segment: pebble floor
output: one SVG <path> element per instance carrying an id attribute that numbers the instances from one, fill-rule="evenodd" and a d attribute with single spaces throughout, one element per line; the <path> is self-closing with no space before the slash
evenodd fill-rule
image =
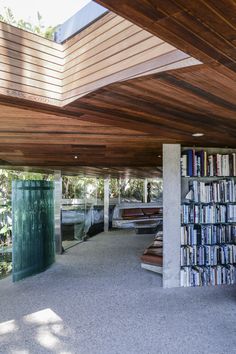
<path id="1" fill-rule="evenodd" d="M 0 354 L 34 354 L 47 353 L 70 354 L 210 354 L 236 354 L 236 286 L 228 286 L 201 288 L 187 288 L 165 289 L 161 288 L 161 276 L 140 268 L 139 257 L 145 247 L 153 238 L 149 235 L 136 235 L 131 231 L 114 231 L 107 233 L 102 233 L 70 249 L 64 254 L 57 257 L 57 262 L 45 272 L 13 284 L 10 277 L 0 281 Z"/>

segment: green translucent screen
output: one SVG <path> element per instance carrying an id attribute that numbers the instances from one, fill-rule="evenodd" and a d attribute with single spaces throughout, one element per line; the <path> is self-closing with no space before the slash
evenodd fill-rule
<path id="1" fill-rule="evenodd" d="M 54 262 L 55 256 L 54 227 L 54 209 L 53 186 L 53 181 L 13 181 L 12 186 L 12 207 L 13 223 L 12 227 L 13 235 L 13 282 L 44 270 Z"/>

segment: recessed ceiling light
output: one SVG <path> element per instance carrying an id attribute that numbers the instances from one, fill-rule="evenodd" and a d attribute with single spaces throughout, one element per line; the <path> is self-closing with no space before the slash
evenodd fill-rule
<path id="1" fill-rule="evenodd" d="M 75 154 L 74 159 L 77 159 L 79 157 L 76 155 Z"/>
<path id="2" fill-rule="evenodd" d="M 160 158 L 163 156 L 159 155 L 156 157 Z"/>
<path id="3" fill-rule="evenodd" d="M 204 133 L 193 133 L 192 136 L 195 137 L 200 137 L 204 136 Z"/>

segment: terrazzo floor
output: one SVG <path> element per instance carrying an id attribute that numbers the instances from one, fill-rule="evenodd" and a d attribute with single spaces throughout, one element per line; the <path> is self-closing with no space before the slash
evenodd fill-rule
<path id="1" fill-rule="evenodd" d="M 47 353 L 70 354 L 212 354 L 229 354 L 236 353 L 236 331 L 235 327 L 236 309 L 236 286 L 229 286 L 198 288 L 161 289 L 161 275 L 141 269 L 139 257 L 144 248 L 153 238 L 148 235 L 136 235 L 131 231 L 111 231 L 113 232 L 99 234 L 86 242 L 69 249 L 65 254 L 58 256 L 56 264 L 45 272 L 13 284 L 10 278 L 3 279 L 0 283 L 0 354 L 34 354 Z"/>

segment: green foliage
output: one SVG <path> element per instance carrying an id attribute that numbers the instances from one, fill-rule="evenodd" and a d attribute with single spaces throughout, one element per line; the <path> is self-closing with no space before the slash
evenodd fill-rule
<path id="1" fill-rule="evenodd" d="M 9 8 L 4 7 L 4 15 L 0 14 L 0 20 L 9 24 L 16 25 L 16 21 L 14 16 L 12 10 Z"/>
<path id="2" fill-rule="evenodd" d="M 102 201 L 104 197 L 104 183 L 103 178 L 79 177 L 63 176 L 62 180 L 63 184 L 62 194 L 64 199 L 95 199 L 96 197 Z M 121 179 L 121 181 L 112 178 L 110 181 L 110 198 L 118 198 L 120 188 L 120 195 L 123 200 L 132 201 L 143 201 L 143 196 L 144 180 L 140 179 Z M 161 179 L 160 181 L 154 182 L 155 188 L 154 188 L 159 194 L 162 189 L 162 184 Z M 155 197 L 156 192 L 151 194 Z"/>
<path id="3" fill-rule="evenodd" d="M 11 235 L 12 225 L 11 208 L 10 204 L 4 204 L 0 209 L 0 246 L 3 245 L 9 245 L 11 242 Z"/>
<path id="4" fill-rule="evenodd" d="M 9 226 L 5 224 L 0 230 L 0 234 L 5 234 L 9 231 L 10 227 Z"/>
<path id="5" fill-rule="evenodd" d="M 62 190 L 63 198 L 68 199 L 74 199 L 72 198 L 79 199 L 88 199 L 95 198 L 102 199 L 104 194 L 103 190 L 104 186 L 104 184 L 103 179 L 99 178 L 98 179 L 90 177 L 70 176 L 63 176 L 62 181 Z"/>
<path id="6" fill-rule="evenodd" d="M 12 268 L 12 264 L 11 260 L 7 260 L 9 261 L 0 261 L 0 278 L 4 277 L 5 276 L 11 272 Z"/>
<path id="7" fill-rule="evenodd" d="M 0 169 L 0 206 L 4 205 L 10 201 L 11 199 L 11 189 L 12 181 L 15 180 L 41 180 L 43 179 L 50 180 L 53 178 L 52 175 L 49 175 L 38 173 L 20 171 L 10 170 Z"/>
<path id="8" fill-rule="evenodd" d="M 120 191 L 121 195 L 121 199 L 130 200 L 144 201 L 143 200 L 143 196 L 144 180 L 138 179 L 130 179 L 129 178 L 121 180 L 121 189 Z"/>
<path id="9" fill-rule="evenodd" d="M 0 15 L 0 21 L 2 21 L 9 24 L 17 27 L 30 32 L 37 34 L 50 40 L 53 40 L 54 33 L 56 29 L 56 27 L 54 27 L 50 26 L 46 27 L 43 25 L 42 16 L 38 11 L 37 14 L 37 23 L 33 24 L 24 20 L 25 19 L 16 19 L 14 14 L 12 10 L 8 7 L 4 7 L 4 13 Z"/>
<path id="10" fill-rule="evenodd" d="M 6 252 L 2 246 L 0 249 L 0 278 L 1 278 L 7 275 L 11 272 L 12 268 L 12 253 L 7 251 L 6 249 Z"/>

